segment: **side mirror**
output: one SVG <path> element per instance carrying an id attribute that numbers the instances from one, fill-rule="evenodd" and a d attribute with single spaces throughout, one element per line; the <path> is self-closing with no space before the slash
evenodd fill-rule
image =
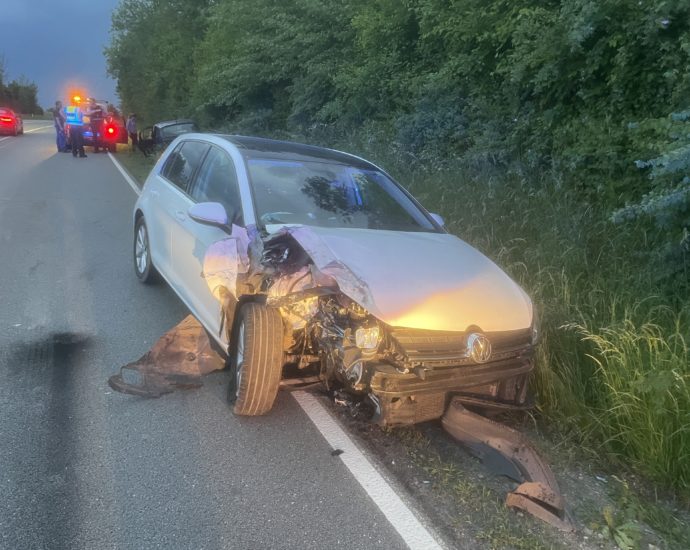
<path id="1" fill-rule="evenodd" d="M 445 227 L 445 222 L 443 218 L 438 214 L 434 213 L 430 213 L 430 215 L 441 227 Z"/>
<path id="2" fill-rule="evenodd" d="M 218 227 L 224 230 L 227 230 L 229 226 L 228 221 L 228 216 L 223 205 L 217 202 L 203 202 L 191 206 L 188 211 L 190 218 L 199 223 L 212 226 Z"/>

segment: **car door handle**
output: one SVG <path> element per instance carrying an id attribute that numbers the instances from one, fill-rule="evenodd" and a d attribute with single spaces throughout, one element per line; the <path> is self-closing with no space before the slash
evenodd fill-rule
<path id="1" fill-rule="evenodd" d="M 186 221 L 187 217 L 186 213 L 182 211 L 176 211 L 175 213 L 175 217 L 180 221 Z"/>
<path id="2" fill-rule="evenodd" d="M 160 193 L 156 190 L 152 190 L 148 192 L 150 193 L 149 194 L 154 197 L 158 197 Z"/>

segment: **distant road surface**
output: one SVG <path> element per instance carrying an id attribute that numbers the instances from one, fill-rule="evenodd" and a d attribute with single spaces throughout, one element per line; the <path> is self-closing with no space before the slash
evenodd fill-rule
<path id="1" fill-rule="evenodd" d="M 237 418 L 226 402 L 227 372 L 206 376 L 202 389 L 178 392 L 153 400 L 119 394 L 108 388 L 107 379 L 123 365 L 142 356 L 155 340 L 189 313 L 167 286 L 144 287 L 134 276 L 131 255 L 131 214 L 136 195 L 107 155 L 88 152 L 87 160 L 57 153 L 51 121 L 25 121 L 26 135 L 0 140 L 0 548 L 9 550 L 104 549 L 350 549 L 428 547 L 428 543 L 402 537 L 342 461 L 292 396 L 280 392 L 274 411 L 262 418 Z"/>

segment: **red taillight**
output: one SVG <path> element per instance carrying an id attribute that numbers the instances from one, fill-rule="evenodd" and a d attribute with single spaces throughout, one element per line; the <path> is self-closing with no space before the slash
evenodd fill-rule
<path id="1" fill-rule="evenodd" d="M 114 137 L 116 134 L 116 127 L 112 126 L 113 125 L 108 125 L 107 127 L 106 125 L 105 131 L 106 135 L 110 137 Z"/>
<path id="2" fill-rule="evenodd" d="M 13 119 L 10 117 L 0 117 L 0 121 L 5 122 L 13 122 Z"/>

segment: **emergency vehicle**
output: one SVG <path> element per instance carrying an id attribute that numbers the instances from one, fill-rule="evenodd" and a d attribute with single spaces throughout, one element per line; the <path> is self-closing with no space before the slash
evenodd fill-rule
<path id="1" fill-rule="evenodd" d="M 99 134 L 100 140 L 100 146 L 112 153 L 116 152 L 116 143 L 128 144 L 128 136 L 124 120 L 117 110 L 113 105 L 104 100 L 94 100 L 103 111 L 103 123 Z M 71 148 L 70 127 L 81 124 L 83 128 L 84 146 L 94 146 L 94 135 L 90 123 L 90 118 L 88 114 L 92 104 L 90 99 L 83 100 L 81 96 L 75 95 L 70 99 L 70 103 L 64 108 L 66 124 L 67 143 Z"/>

